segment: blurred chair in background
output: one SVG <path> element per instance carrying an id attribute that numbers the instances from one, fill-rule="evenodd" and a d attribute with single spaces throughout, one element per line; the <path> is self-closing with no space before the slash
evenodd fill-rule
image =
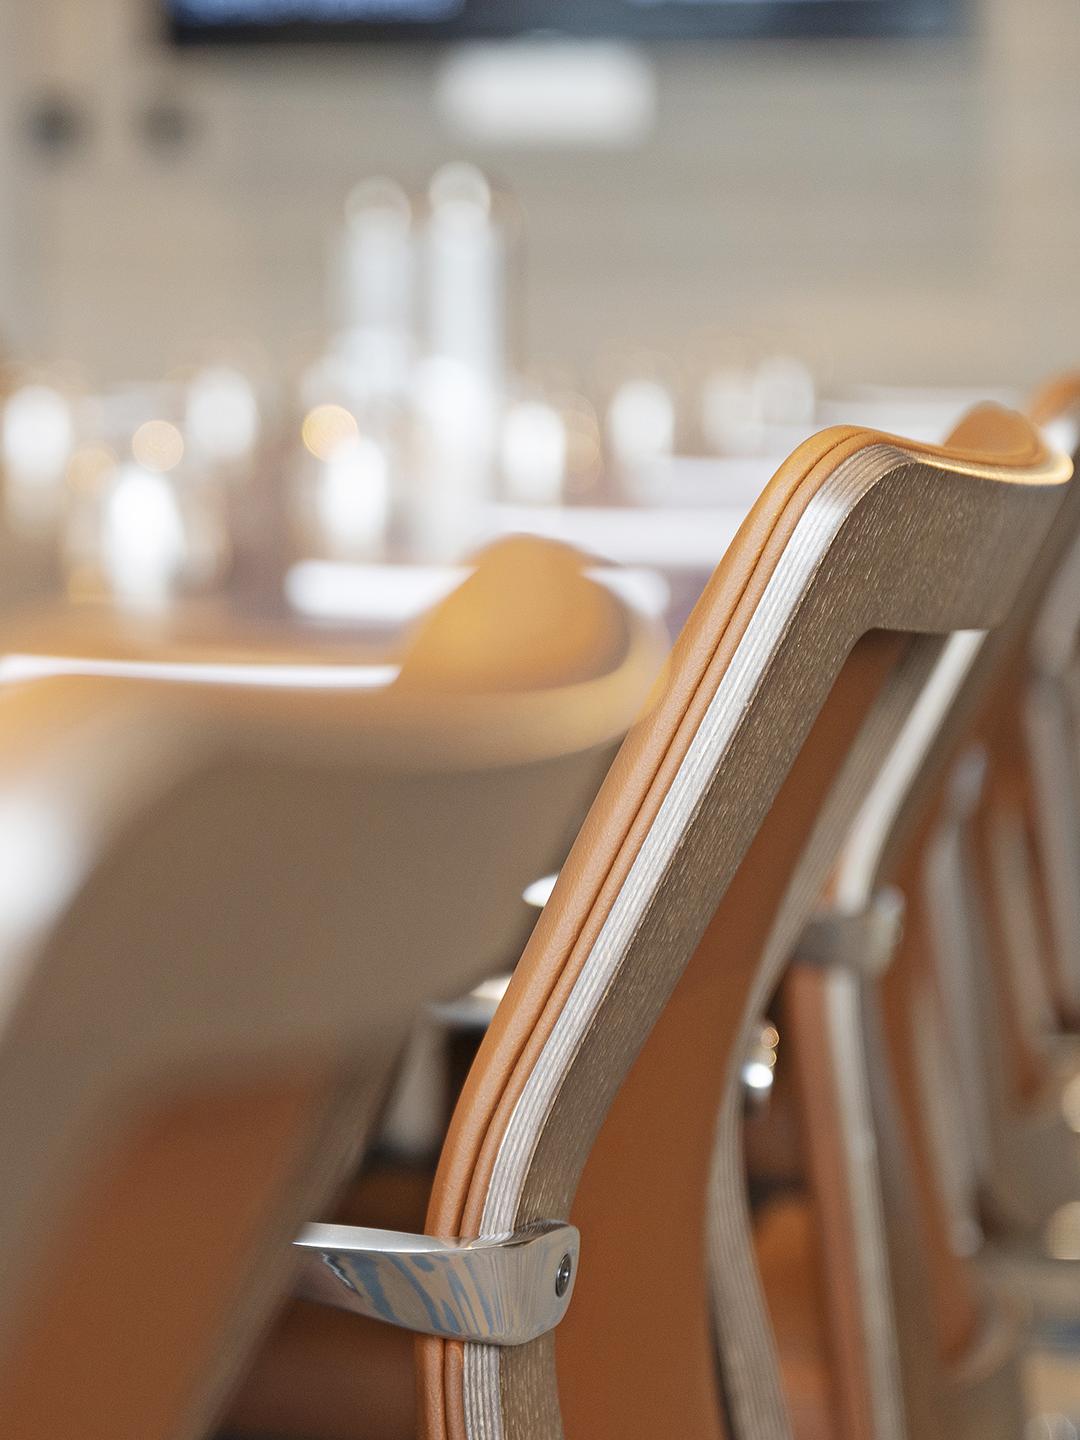
<path id="1" fill-rule="evenodd" d="M 200 1434 L 289 1282 L 292 1236 L 322 1208 L 363 1149 L 406 1034 L 425 999 L 457 994 L 497 966 L 520 931 L 522 889 L 559 862 L 618 740 L 640 708 L 664 653 L 656 631 L 583 576 L 561 548 L 523 540 L 486 559 L 396 666 L 260 665 L 250 653 L 226 668 L 57 658 L 8 683 L 0 713 L 0 810 L 7 873 L 0 916 L 7 954 L 0 1050 L 0 1094 L 6 1119 L 0 1143 L 0 1408 L 6 1432 L 24 1439 L 139 1440 Z M 439 631 L 454 633 L 463 612 L 487 625 L 484 664 L 447 654 Z M 532 671 L 527 654 L 539 619 L 549 622 L 545 651 Z"/>
<path id="2" fill-rule="evenodd" d="M 932 941 L 948 1013 L 950 1043 L 963 1046 L 970 1073 L 963 1090 L 968 1128 L 977 1141 L 971 1158 L 979 1217 L 985 1230 L 992 1273 L 1044 1320 L 1077 1324 L 1080 1314 L 1074 1261 L 1080 1252 L 1080 1140 L 1076 1100 L 1080 1054 L 1075 1036 L 1080 934 L 1073 926 L 1080 884 L 1080 734 L 1074 700 L 1080 621 L 1080 516 L 1066 506 L 1048 548 L 1042 583 L 1031 595 L 1030 618 L 959 760 L 950 805 L 935 840 L 942 873 L 936 892 Z M 1069 376 L 1040 391 L 1032 411 L 1058 442 L 1077 450 L 1080 437 L 1080 381 Z"/>
<path id="3" fill-rule="evenodd" d="M 1023 743 L 1017 754 L 1024 767 L 1023 804 L 1027 844 L 1031 848 L 1036 919 L 1042 924 L 1041 953 L 1046 962 L 1042 993 L 1057 1025 L 1074 1031 L 1080 1024 L 1080 757 L 1080 697 L 1077 690 L 1080 662 L 1080 540 L 1063 557 L 1040 610 L 1031 638 L 1027 662 L 1031 670 L 1024 690 Z M 1057 446 L 1069 453 L 1080 451 L 1080 375 L 1072 374 L 1047 384 L 1033 399 L 1031 413 Z"/>
<path id="4" fill-rule="evenodd" d="M 798 966 L 790 979 L 785 1031 L 799 1054 L 815 1220 L 806 1230 L 823 1244 L 826 1271 L 847 1273 L 851 1286 L 825 1291 L 835 1352 L 875 1354 L 882 1385 L 887 1379 L 882 1295 L 890 1285 L 895 1295 L 903 1401 L 910 1434 L 1017 1434 L 1023 1423 L 1016 1310 L 990 1295 L 971 1261 L 983 1250 L 983 1233 L 1029 1209 L 1031 1193 L 1054 1188 L 1051 1175 L 1075 1174 L 1075 1149 L 1057 1112 L 1056 1136 L 1034 1166 L 1021 1153 L 1033 1136 L 1030 989 L 1043 982 L 1036 948 L 1024 952 L 1025 980 L 1009 964 L 1017 886 L 1007 887 L 992 854 L 994 832 L 1027 837 L 1032 791 L 1024 724 L 1033 673 L 1033 640 L 1080 535 L 1080 494 L 1073 485 L 1004 623 L 988 635 L 957 635 L 944 653 L 914 717 L 894 747 L 852 832 L 831 888 L 833 912 L 818 922 L 811 946 L 818 964 Z M 904 919 L 883 954 L 875 954 L 866 917 L 871 896 L 892 886 L 903 897 Z M 873 1109 L 886 1203 L 866 1189 L 857 1156 L 870 1142 Z M 968 417 L 949 443 L 977 444 L 1004 424 L 1000 411 L 983 410 Z M 849 1420 L 845 1434 L 884 1433 L 878 1410 Z M 1019 901 L 1031 908 L 1022 874 Z"/>

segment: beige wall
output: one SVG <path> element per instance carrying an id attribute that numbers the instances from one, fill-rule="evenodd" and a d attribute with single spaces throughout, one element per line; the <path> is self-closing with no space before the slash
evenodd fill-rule
<path id="1" fill-rule="evenodd" d="M 521 326 L 528 355 L 588 363 L 602 340 L 637 340 L 679 351 L 701 327 L 777 329 L 827 357 L 837 380 L 1023 382 L 1080 357 L 1080 84 L 1080 9 L 1075 0 L 986 0 L 973 4 L 974 32 L 962 41 L 930 44 L 764 45 L 663 52 L 657 59 L 658 125 L 645 144 L 620 152 L 475 151 L 446 136 L 432 109 L 430 60 L 349 55 L 170 55 L 152 43 L 153 0 L 5 0 L 8 76 L 0 64 L 9 131 L 0 169 L 4 190 L 0 300 L 19 345 L 75 357 L 99 377 L 152 372 L 191 356 L 210 335 L 252 334 L 283 360 L 320 324 L 324 236 L 352 179 L 385 170 L 416 186 L 445 158 L 469 153 L 516 190 L 527 214 L 527 285 Z M 97 116 L 91 144 L 57 165 L 42 165 L 12 131 L 36 78 L 63 80 Z M 130 119 L 151 96 L 175 96 L 191 108 L 199 128 L 191 146 L 170 160 L 146 154 Z"/>

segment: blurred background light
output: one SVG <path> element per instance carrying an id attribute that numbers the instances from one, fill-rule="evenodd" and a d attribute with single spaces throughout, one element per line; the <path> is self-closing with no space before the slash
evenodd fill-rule
<path id="1" fill-rule="evenodd" d="M 629 46 L 607 42 L 581 43 L 531 40 L 519 45 L 475 45 L 453 51 L 441 64 L 436 83 L 437 104 L 443 118 L 461 138 L 496 146 L 559 146 L 619 147 L 637 144 L 651 131 L 657 109 L 654 70 L 646 58 Z"/>
<path id="2" fill-rule="evenodd" d="M 252 384 L 240 371 L 224 366 L 214 366 L 198 371 L 187 388 L 185 426 L 190 445 L 197 454 L 211 463 L 226 463 L 236 461 L 248 455 L 255 446 L 259 429 L 258 401 Z"/>
<path id="3" fill-rule="evenodd" d="M 109 580 L 118 598 L 127 603 L 154 607 L 166 604 L 183 565 L 186 551 L 184 529 L 177 499 L 167 478 L 160 471 L 129 464 L 119 469 L 109 489 L 104 508 L 102 551 Z"/>
<path id="4" fill-rule="evenodd" d="M 320 465 L 316 483 L 316 510 L 328 553 L 357 558 L 368 558 L 381 552 L 389 515 L 390 499 L 389 470 L 385 454 L 372 439 L 355 435 L 335 445 Z"/>
<path id="5" fill-rule="evenodd" d="M 176 468 L 184 458 L 184 438 L 176 426 L 165 420 L 150 420 L 139 426 L 132 437 L 131 446 L 132 454 L 138 465 L 149 471 L 164 473 Z"/>
<path id="6" fill-rule="evenodd" d="M 324 461 L 331 459 L 335 452 L 348 443 L 357 441 L 359 429 L 355 416 L 342 406 L 335 404 L 323 404 L 315 407 L 304 418 L 301 429 L 303 444 L 315 458 Z"/>
<path id="7" fill-rule="evenodd" d="M 506 497 L 520 503 L 552 504 L 562 499 L 567 465 L 567 435 L 564 420 L 556 409 L 540 401 L 520 401 L 509 406 L 504 416 L 500 441 L 500 464 Z"/>

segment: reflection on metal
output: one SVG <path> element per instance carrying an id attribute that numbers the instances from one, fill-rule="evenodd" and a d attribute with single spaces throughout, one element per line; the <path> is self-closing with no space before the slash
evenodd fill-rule
<path id="1" fill-rule="evenodd" d="M 1080 1202 L 1074 1201 L 1060 1206 L 1051 1216 L 1045 1227 L 1044 1235 L 1046 1254 L 1057 1260 L 1080 1261 Z"/>
<path id="2" fill-rule="evenodd" d="M 961 1256 L 975 1256 L 980 1249 L 984 1238 L 978 1212 L 978 1170 L 965 1114 L 965 1078 L 958 1072 L 958 1053 L 950 1038 L 945 1016 L 928 987 L 915 987 L 909 1024 L 909 1039 L 930 1140 L 936 1160 L 947 1223 L 954 1250 Z"/>
<path id="3" fill-rule="evenodd" d="M 428 1014 L 444 1029 L 456 1032 L 466 1031 L 483 1033 L 489 1026 L 510 983 L 511 975 L 506 974 L 491 977 L 480 983 L 467 994 L 450 1001 L 432 1003 L 428 1007 Z"/>
<path id="4" fill-rule="evenodd" d="M 965 756 L 950 785 L 951 810 L 932 849 L 927 868 L 927 885 L 936 973 L 941 984 L 951 1042 L 956 1048 L 965 1126 L 972 1145 L 980 1191 L 1000 1226 L 1026 1234 L 1041 1233 L 1054 1210 L 1074 1198 L 1078 1188 L 1077 1158 L 1060 1104 L 1037 1104 L 1018 1112 L 998 1049 L 1003 1022 L 999 987 L 981 982 L 982 957 L 989 953 L 992 897 L 981 882 L 970 818 L 978 798 L 981 755 Z"/>
<path id="5" fill-rule="evenodd" d="M 1024 1432 L 1025 1440 L 1078 1440 L 1080 1433 L 1071 1419 L 1065 1413 L 1041 1411 L 1027 1421 Z"/>
<path id="6" fill-rule="evenodd" d="M 996 1292 L 1008 1296 L 1033 1327 L 1035 1336 L 1055 1344 L 1075 1329 L 1077 1288 L 1080 1283 L 1080 1261 L 1048 1253 L 1061 1237 L 1049 1235 L 1045 1233 L 1019 1239 L 1012 1237 L 1004 1244 L 990 1241 L 984 1249 L 981 1268 Z"/>
<path id="7" fill-rule="evenodd" d="M 765 1019 L 760 1025 L 747 1052 L 742 1067 L 741 1076 L 746 1098 L 753 1105 L 763 1105 L 770 1096 L 774 1081 L 780 1036 L 776 1026 Z"/>
<path id="8" fill-rule="evenodd" d="M 1069 1128 L 1076 1134 L 1080 1134 L 1080 1073 L 1071 1077 L 1066 1083 L 1063 1089 L 1061 1099 L 1062 1112 Z"/>
<path id="9" fill-rule="evenodd" d="M 991 1066 L 985 1049 L 987 990 L 977 984 L 982 946 L 978 915 L 974 914 L 971 900 L 973 881 L 964 827 L 952 818 L 938 830 L 929 847 L 922 873 L 930 937 L 937 960 L 936 974 L 944 1010 L 944 1020 L 954 1058 L 953 1072 L 958 1082 L 956 1100 L 962 1112 L 964 1140 L 974 1174 L 981 1180 L 993 1170 L 992 1123 L 988 1096 L 1001 1085 L 1000 1071 Z M 959 782 L 967 784 L 973 775 L 971 764 Z"/>
<path id="10" fill-rule="evenodd" d="M 579 1233 L 573 1226 L 554 1222 L 543 1222 L 508 1236 L 458 1240 L 347 1226 L 308 1225 L 294 1243 L 302 1258 L 296 1293 L 302 1298 L 375 1319 L 418 1333 L 501 1346 L 522 1345 L 552 1330 L 562 1320 L 571 1299 L 578 1267 Z"/>
<path id="11" fill-rule="evenodd" d="M 985 631 L 957 631 L 946 640 L 895 744 L 880 767 L 845 846 L 844 864 L 837 878 L 836 904 L 840 910 L 857 909 L 878 885 L 885 850 L 908 801 L 921 768 L 964 681 L 976 661 L 985 639 Z"/>
<path id="12" fill-rule="evenodd" d="M 997 805 L 991 819 L 990 862 L 998 896 L 998 910 L 1010 986 L 1009 1001 L 1017 1013 L 1022 1029 L 1034 1047 L 1045 1044 L 1057 1027 L 1053 1000 L 1046 977 L 1046 962 L 1035 901 L 1036 862 L 1020 808 Z"/>
<path id="13" fill-rule="evenodd" d="M 869 976 L 879 976 L 888 966 L 900 937 L 903 917 L 903 896 L 894 887 L 884 887 L 873 895 L 865 907 L 852 911 L 832 910 L 814 917 L 807 925 L 793 955 L 795 963 L 817 966 L 837 966 Z"/>
<path id="14" fill-rule="evenodd" d="M 540 878 L 532 883 L 523 891 L 523 898 L 526 904 L 538 909 L 543 909 L 551 895 L 558 879 L 558 872 Z"/>
<path id="15" fill-rule="evenodd" d="M 1055 971 L 1067 1006 L 1076 1009 L 1080 995 L 1080 889 L 1075 882 L 1080 870 L 1080 777 L 1076 753 L 1076 720 L 1067 675 L 1040 675 L 1033 681 L 1027 698 L 1025 716 L 1027 751 L 1035 785 L 1036 819 L 1039 829 L 1040 856 L 1045 872 Z"/>

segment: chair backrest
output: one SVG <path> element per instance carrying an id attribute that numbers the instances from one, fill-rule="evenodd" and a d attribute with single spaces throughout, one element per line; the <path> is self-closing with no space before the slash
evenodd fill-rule
<path id="1" fill-rule="evenodd" d="M 969 814 L 956 816 L 957 828 L 966 829 L 969 877 L 981 894 L 978 942 L 986 949 L 995 981 L 993 1027 L 997 1034 L 997 1052 L 988 1060 L 986 1094 L 1000 1109 L 1022 1109 L 1043 1090 L 1049 1071 L 1047 1048 L 1060 1026 L 1076 1013 L 1080 987 L 1080 912 L 1076 898 L 1080 883 L 1080 771 L 1076 758 L 1077 717 L 1073 694 L 1080 620 L 1080 507 L 1065 505 L 1030 580 L 1008 643 L 989 648 L 973 676 L 989 691 L 968 740 L 977 750 L 981 782 L 970 790 Z M 1080 378 L 1072 375 L 1044 387 L 1032 404 L 1031 414 L 1068 454 L 1080 450 Z"/>
<path id="2" fill-rule="evenodd" d="M 554 1334 L 508 1349 L 430 1339 L 418 1342 L 423 1423 L 429 1440 L 502 1435 L 608 1437 L 735 1434 L 765 1440 L 787 1434 L 788 1424 L 751 1254 L 740 1146 L 738 1071 L 752 1031 L 870 782 L 950 631 L 996 625 L 1005 615 L 1060 502 L 1070 468 L 1014 416 L 989 433 L 986 448 L 938 450 L 847 428 L 824 432 L 795 451 L 754 506 L 678 641 L 657 706 L 627 740 L 579 837 L 472 1068 L 447 1138 L 427 1220 L 431 1234 L 498 1235 L 543 1219 L 571 1217 L 581 1232 L 581 1271 L 566 1318 Z M 710 1230 L 709 1193 L 719 1196 Z"/>
<path id="3" fill-rule="evenodd" d="M 0 1172 L 0 1413 L 3 1431 L 24 1440 L 168 1440 L 201 1434 L 238 1364 L 288 1287 L 292 1240 L 357 1157 L 408 1027 L 426 999 L 456 996 L 501 961 L 520 929 L 522 888 L 556 865 L 664 658 L 664 637 L 581 574 L 562 552 L 530 543 L 516 550 L 526 574 L 491 592 L 485 561 L 395 667 L 258 663 L 251 653 L 229 665 L 22 654 L 0 664 L 0 824 L 6 867 L 0 890 Z M 499 638 L 515 678 L 508 689 L 501 667 L 430 663 L 430 632 L 474 605 L 479 589 L 482 609 L 500 603 Z M 579 621 L 532 672 L 514 637 L 513 616 L 571 607 Z"/>
<path id="4" fill-rule="evenodd" d="M 1048 1114 L 1042 1104 L 1053 1069 L 1053 1035 L 1069 1012 L 1078 961 L 1067 917 L 1080 876 L 1076 718 L 1068 695 L 1080 621 L 1080 503 L 1070 494 L 1020 596 L 1010 625 L 981 647 L 937 754 L 960 766 L 950 788 L 939 786 L 934 810 L 925 812 L 921 843 L 907 842 L 904 864 L 919 867 L 929 928 L 923 964 L 943 999 L 948 1042 L 965 1057 L 959 1092 L 967 1102 L 964 1120 L 977 1141 L 970 1164 L 982 1211 L 994 1222 L 1036 1232 L 1054 1207 L 1073 1196 L 1080 1177 L 1058 1112 Z M 1047 386 L 1032 408 L 1042 423 L 1077 449 L 1080 385 L 1074 378 Z"/>
<path id="5" fill-rule="evenodd" d="M 996 660 L 992 648 L 983 661 L 985 699 L 965 739 L 979 775 L 959 806 L 952 805 L 934 840 L 957 870 L 946 922 L 935 936 L 934 955 L 941 987 L 951 996 L 950 1039 L 968 1011 L 974 1018 L 971 1052 L 978 1066 L 979 1086 L 965 1086 L 970 1122 L 979 1125 L 982 1142 L 973 1179 L 990 1228 L 1038 1239 L 1057 1209 L 1073 1200 L 1080 1188 L 1080 1169 L 1057 1096 L 1055 1047 L 1061 1026 L 1075 1016 L 1080 934 L 1074 927 L 1080 872 L 1080 783 L 1074 691 L 1080 616 L 1080 505 L 1065 504 L 1027 590 L 1026 603 L 1010 644 Z M 1043 389 L 1032 412 L 1061 443 L 1080 451 L 1080 379 L 1069 376 Z"/>
<path id="6" fill-rule="evenodd" d="M 807 1134 L 828 1265 L 847 1268 L 855 1303 L 833 1305 L 834 1345 L 862 1357 L 863 1379 L 885 1370 L 894 1343 L 902 1359 L 901 1386 L 910 1432 L 923 1435 L 1014 1433 L 1022 1418 L 1014 1329 L 982 1288 L 970 1260 L 978 1235 L 978 1206 L 1025 1182 L 995 1143 L 993 1114 L 1015 1087 L 1005 1078 L 1011 1064 L 1018 1087 L 1031 1060 L 1007 979 L 1006 936 L 987 922 L 972 930 L 966 908 L 973 858 L 983 861 L 984 902 L 991 904 L 1000 876 L 986 873 L 994 829 L 1005 817 L 1026 826 L 1030 788 L 1019 782 L 1027 760 L 1024 727 L 1033 646 L 1047 603 L 1080 535 L 1080 490 L 1072 485 L 1005 618 L 991 633 L 954 636 L 875 784 L 843 850 L 830 888 L 836 906 L 856 910 L 886 885 L 898 888 L 905 900 L 904 924 L 894 958 L 883 978 L 858 981 L 841 972 L 799 972 L 789 1018 L 846 1105 L 816 1108 Z M 950 442 L 975 441 L 1000 419 L 987 410 L 973 412 Z M 865 1155 L 868 1126 L 875 1124 L 881 1171 L 867 1186 Z M 1005 1025 L 991 1058 L 986 1033 Z M 878 1414 L 872 1433 L 898 1435 Z M 970 763 L 975 746 L 990 783 Z M 960 829 L 972 831 L 974 847 L 959 845 Z M 862 1111 L 850 1099 L 861 1090 L 869 1097 Z M 1003 1058 L 1001 1038 L 1010 1041 L 1011 1054 Z"/>
<path id="7" fill-rule="evenodd" d="M 1080 1019 L 1080 781 L 1076 758 L 1080 721 L 1080 542 L 1074 542 L 1060 563 L 1035 623 L 1029 655 L 1032 674 L 1026 692 L 1025 758 L 1030 768 L 1033 843 L 1037 858 L 1036 897 L 1045 923 L 1049 989 L 1062 1023 L 1074 1027 Z M 1073 373 L 1045 386 L 1032 401 L 1031 413 L 1058 447 L 1075 456 L 1080 450 L 1080 374 Z"/>

